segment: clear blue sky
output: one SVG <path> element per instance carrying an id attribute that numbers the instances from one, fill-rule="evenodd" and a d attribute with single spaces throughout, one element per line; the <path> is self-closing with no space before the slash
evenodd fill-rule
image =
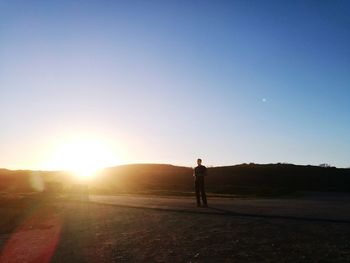
<path id="1" fill-rule="evenodd" d="M 287 162 L 301 164 L 319 164 L 324 162 L 341 167 L 350 167 L 350 1 L 108 1 L 0 1 L 0 167 L 39 169 L 45 168 L 44 161 L 64 138 L 71 136 L 91 135 L 111 141 L 120 158 L 116 163 L 148 162 L 193 165 L 197 157 L 202 157 L 206 165 L 227 165 L 248 162 L 264 163 Z"/>

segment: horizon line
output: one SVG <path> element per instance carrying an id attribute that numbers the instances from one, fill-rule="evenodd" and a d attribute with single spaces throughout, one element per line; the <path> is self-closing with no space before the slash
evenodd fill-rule
<path id="1" fill-rule="evenodd" d="M 284 162 L 268 163 L 262 163 L 248 162 L 250 163 L 242 162 L 244 163 L 240 163 L 225 165 L 207 165 L 208 168 L 214 168 L 227 167 L 243 165 L 283 165 L 306 166 L 310 166 L 324 168 L 348 169 L 350 169 L 350 165 L 349 167 L 343 167 L 333 166 L 326 163 L 322 163 L 317 165 L 313 164 L 301 164 Z M 108 166 L 97 169 L 97 171 L 101 171 L 101 170 L 119 167 L 125 166 L 140 165 L 164 165 L 180 167 L 187 168 L 192 168 L 195 166 L 190 166 L 182 165 L 167 163 L 145 162 L 137 162 L 135 163 L 128 163 L 120 164 L 112 166 Z M 24 168 L 16 169 L 1 167 L 0 170 L 17 171 L 22 171 L 45 172 L 72 172 L 68 169 L 57 169 L 53 170 L 49 169 L 28 169 Z M 323 165 L 329 165 L 327 166 L 321 166 Z"/>

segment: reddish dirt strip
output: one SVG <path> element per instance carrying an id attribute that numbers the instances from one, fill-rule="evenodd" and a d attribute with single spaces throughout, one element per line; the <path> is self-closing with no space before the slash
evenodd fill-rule
<path id="1" fill-rule="evenodd" d="M 55 251 L 57 245 L 60 239 L 60 235 L 62 223 L 58 215 L 54 213 L 52 209 L 48 208 L 41 208 L 33 213 L 30 217 L 23 221 L 21 225 L 14 231 L 1 252 L 0 258 L 0 262 L 5 263 L 48 263 Z"/>

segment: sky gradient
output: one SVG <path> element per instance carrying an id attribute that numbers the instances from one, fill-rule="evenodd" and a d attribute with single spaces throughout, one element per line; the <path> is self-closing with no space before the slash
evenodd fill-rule
<path id="1" fill-rule="evenodd" d="M 15 169 L 61 169 L 46 166 L 60 145 L 73 138 L 88 137 L 102 139 L 116 156 L 115 164 L 147 162 L 194 166 L 197 157 L 201 157 L 206 165 L 228 165 L 246 162 L 265 163 L 286 162 L 300 164 L 314 164 L 327 163 L 340 167 L 350 167 L 350 73 L 350 1 L 55 1 L 12 1 L 0 1 L 0 167 Z"/>

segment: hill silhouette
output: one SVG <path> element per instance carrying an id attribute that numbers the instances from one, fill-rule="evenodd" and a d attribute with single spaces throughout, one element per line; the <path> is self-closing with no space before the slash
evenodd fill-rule
<path id="1" fill-rule="evenodd" d="M 208 192 L 220 194 L 281 194 L 296 191 L 350 191 L 350 169 L 346 169 L 331 167 L 310 166 L 287 164 L 245 164 L 217 167 L 209 167 L 206 186 Z M 107 168 L 100 171 L 94 180 L 89 183 L 91 192 L 108 194 L 119 193 L 140 193 L 145 192 L 162 193 L 188 193 L 193 191 L 193 185 L 192 168 L 163 164 L 131 164 Z M 69 189 L 74 182 L 74 178 L 67 173 L 63 172 L 30 171 L 26 170 L 15 171 L 0 169 L 0 191 L 15 191 L 20 192 L 50 190 L 59 191 Z"/>
<path id="2" fill-rule="evenodd" d="M 209 167 L 206 185 L 208 192 L 226 194 L 245 193 L 249 194 L 278 193 L 297 191 L 350 191 L 350 169 L 342 169 L 331 167 L 308 166 L 278 163 L 280 164 L 244 164 L 231 166 L 215 167 Z M 113 185 L 135 190 L 145 189 L 150 190 L 189 191 L 193 190 L 193 184 L 192 169 L 187 167 L 181 167 L 169 165 L 151 164 L 137 164 L 115 167 L 106 169 L 102 174 L 105 180 L 109 185 Z"/>

